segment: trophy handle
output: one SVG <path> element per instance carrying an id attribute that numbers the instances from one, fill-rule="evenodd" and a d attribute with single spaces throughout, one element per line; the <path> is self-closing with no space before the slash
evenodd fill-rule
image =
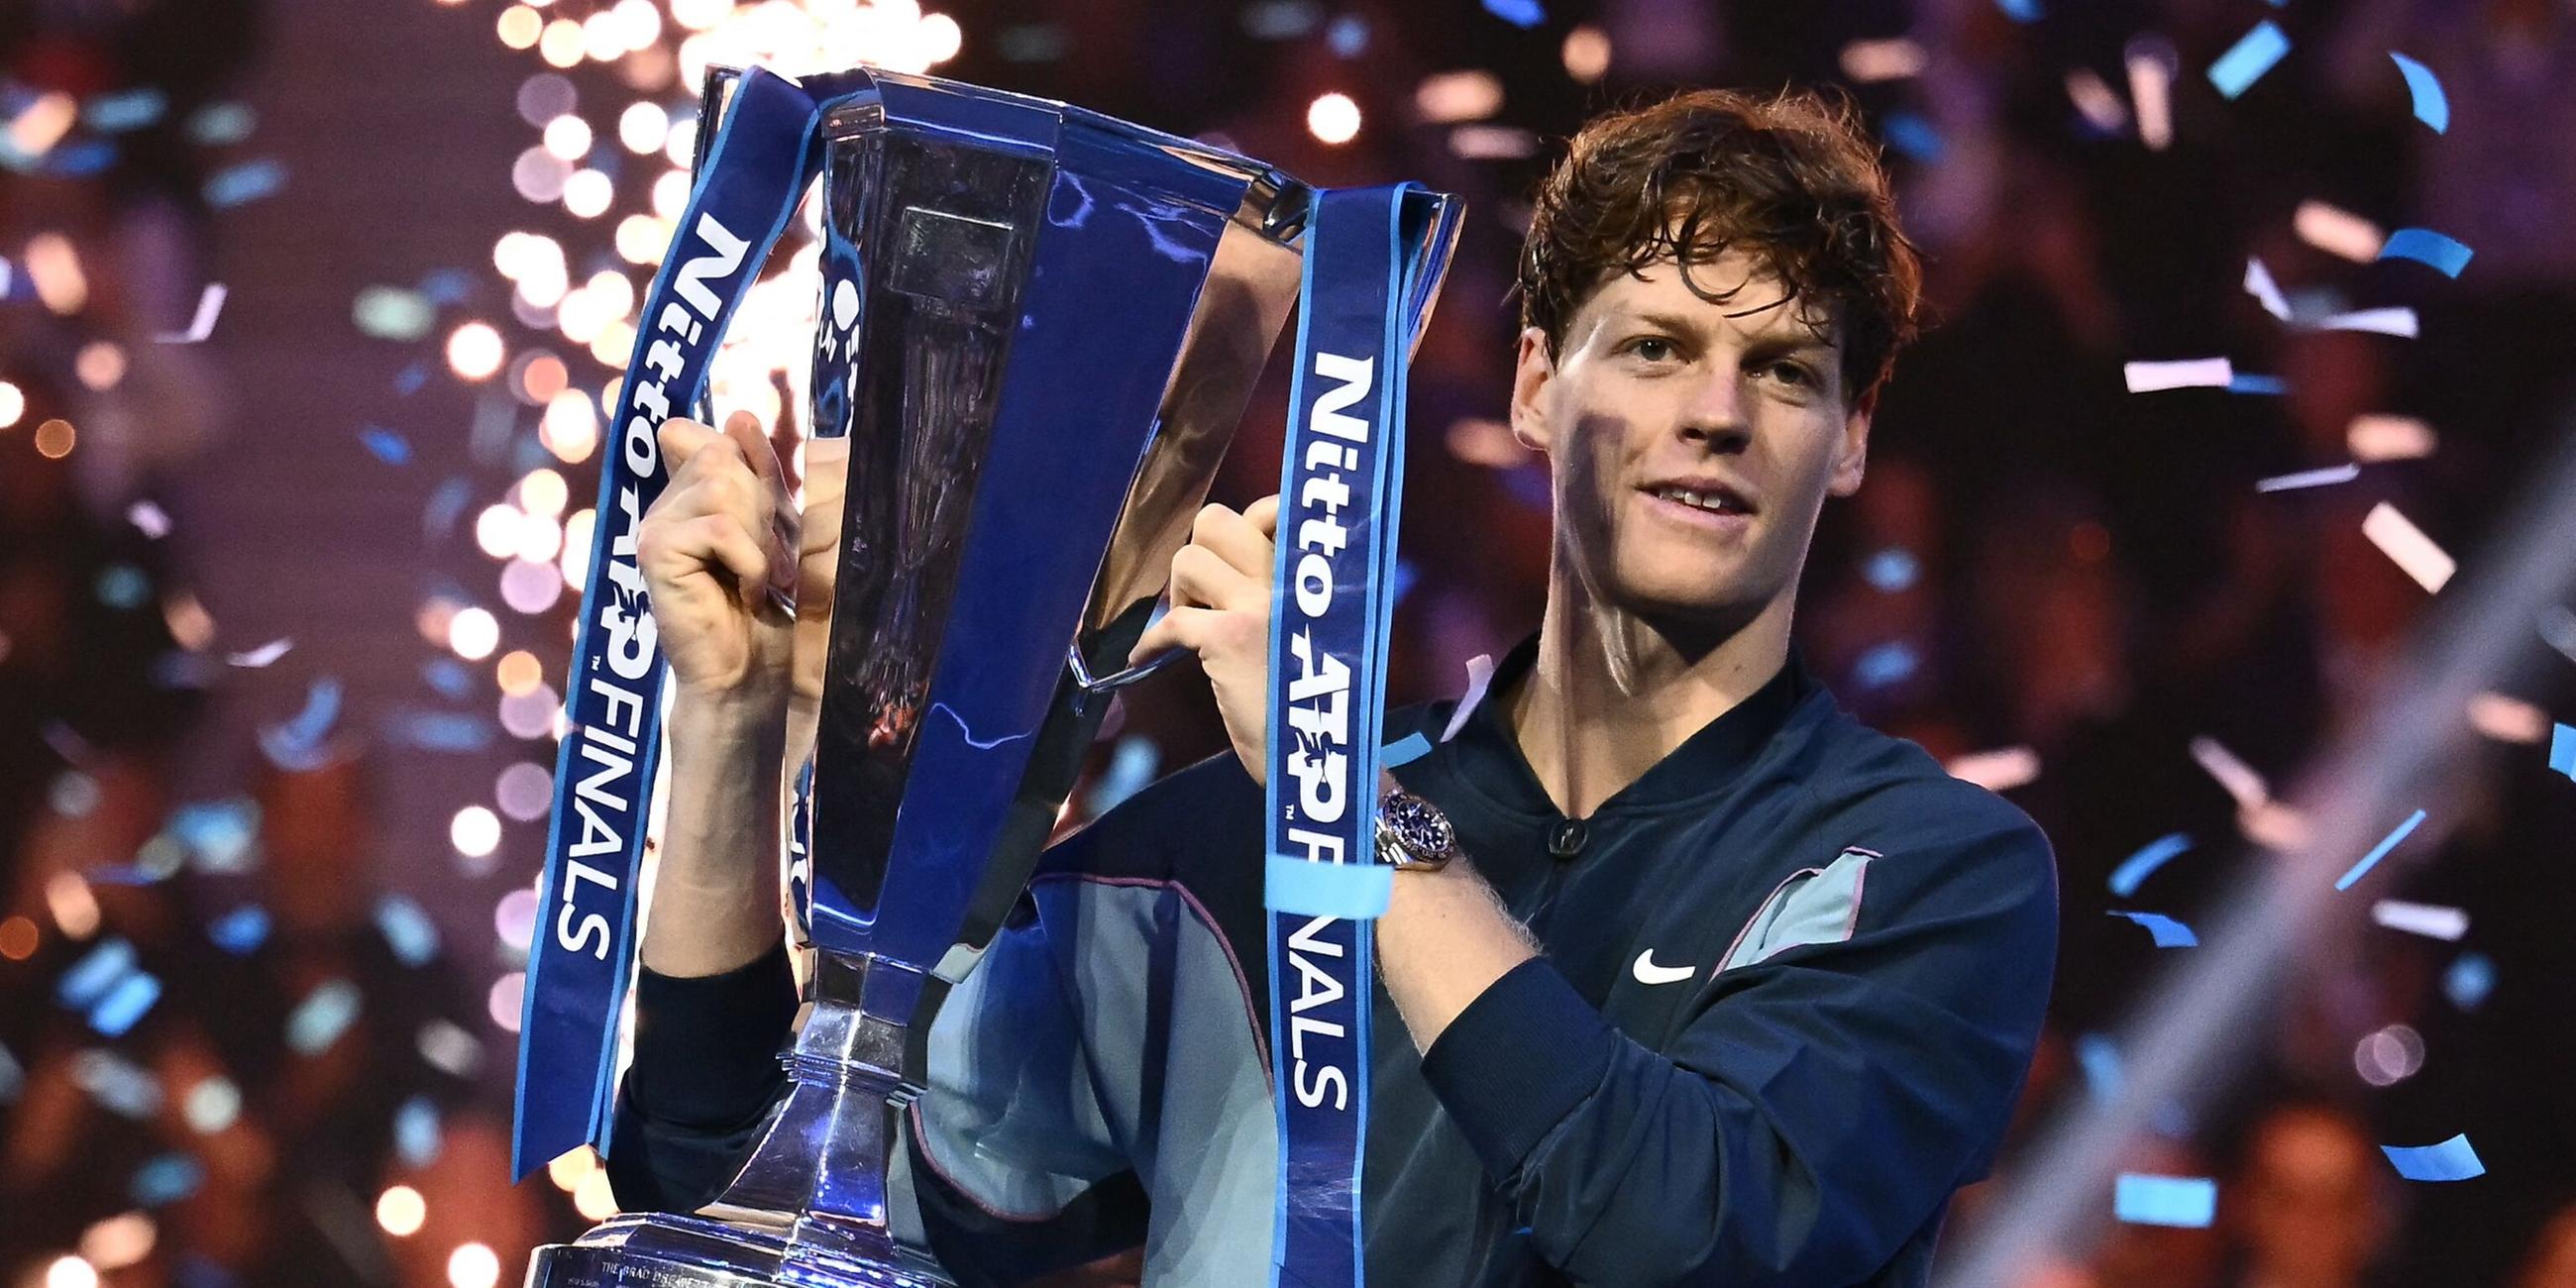
<path id="1" fill-rule="evenodd" d="M 1115 692 L 1150 676 L 1185 654 L 1186 650 L 1174 649 L 1108 674 L 1095 677 L 1090 673 L 1079 644 L 1068 646 L 1067 661 L 1073 679 L 1086 693 L 1095 695 Z"/>

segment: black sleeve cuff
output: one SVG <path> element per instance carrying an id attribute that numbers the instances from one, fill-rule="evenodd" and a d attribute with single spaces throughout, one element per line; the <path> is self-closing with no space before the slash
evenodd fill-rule
<path id="1" fill-rule="evenodd" d="M 799 1002 L 786 946 L 782 941 L 761 957 L 732 971 L 705 977 L 670 977 L 640 966 L 636 986 L 637 1025 L 626 1090 L 634 1109 L 648 1119 L 707 1132 L 733 1129 L 763 1114 L 774 1099 L 784 1074 L 778 1057 L 792 1031 Z"/>
<path id="2" fill-rule="evenodd" d="M 1623 1039 L 1545 958 L 1531 958 L 1495 980 L 1448 1025 L 1426 1053 L 1420 1066 L 1426 1079 L 1497 1184 L 1509 1180 L 1540 1142 L 1595 1091 Z"/>

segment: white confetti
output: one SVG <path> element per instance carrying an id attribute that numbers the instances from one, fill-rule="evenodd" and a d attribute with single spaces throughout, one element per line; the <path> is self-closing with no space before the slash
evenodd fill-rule
<path id="1" fill-rule="evenodd" d="M 2291 318 L 2290 306 L 2272 277 L 2259 259 L 2249 257 L 2243 281 L 2243 288 L 2255 297 L 2267 313 L 2280 320 L 2287 321 Z"/>
<path id="2" fill-rule="evenodd" d="M 2346 434 L 2347 446 L 2360 461 L 2367 462 L 2421 458 L 2434 452 L 2437 440 L 2433 429 L 2421 419 L 2381 413 L 2359 415 L 2348 425 Z"/>
<path id="3" fill-rule="evenodd" d="M 130 523 L 148 537 L 156 540 L 166 536 L 171 529 L 171 522 L 167 514 L 154 502 L 147 500 L 135 501 L 128 509 L 127 516 Z"/>
<path id="4" fill-rule="evenodd" d="M 2271 800 L 2268 784 L 2262 775 L 2214 738 L 2199 735 L 2190 742 L 2190 752 L 2197 763 L 2228 792 L 2242 810 L 2256 810 Z"/>
<path id="5" fill-rule="evenodd" d="M 222 283 L 210 283 L 204 289 L 191 327 L 185 333 L 163 333 L 156 337 L 160 343 L 183 344 L 201 343 L 209 337 L 225 302 L 227 289 Z"/>
<path id="6" fill-rule="evenodd" d="M 2195 387 L 2225 388 L 2234 380 L 2234 373 L 2230 359 L 2216 358 L 2169 361 L 2134 361 L 2124 364 L 2124 376 L 2128 392 L 2138 393 Z"/>
<path id="7" fill-rule="evenodd" d="M 2357 263 L 2373 262 L 2387 239 L 2386 232 L 2367 219 L 2323 202 L 2310 200 L 2301 203 L 2294 215 L 2294 230 L 2302 240 L 2319 249 Z"/>
<path id="8" fill-rule="evenodd" d="M 2363 523 L 2363 533 L 2404 571 L 2428 592 L 2438 592 L 2456 572 L 2456 562 L 2414 524 L 2387 502 L 2380 502 L 2370 511 Z"/>
<path id="9" fill-rule="evenodd" d="M 254 649 L 228 654 L 227 661 L 231 666 L 253 669 L 266 667 L 274 663 L 293 647 L 293 641 L 291 637 L 278 639 Z"/>
<path id="10" fill-rule="evenodd" d="M 2016 746 L 1962 755 L 1944 766 L 1952 776 L 1998 792 L 2025 785 L 2039 777 L 2041 762 L 2036 751 L 2026 746 Z"/>
<path id="11" fill-rule="evenodd" d="M 2257 491 L 2268 492 L 2322 486 L 2351 481 L 2358 476 L 2358 464 L 2337 466 L 2266 478 L 2257 482 Z"/>
<path id="12" fill-rule="evenodd" d="M 2309 324 L 2315 329 L 2368 332 L 2402 338 L 2417 338 L 2419 334 L 2419 321 L 2414 309 L 2402 307 L 2385 307 L 2333 314 Z"/>
<path id="13" fill-rule="evenodd" d="M 2372 909 L 2373 920 L 2381 926 L 2441 940 L 2456 941 L 2465 934 L 2469 923 L 2468 915 L 2459 908 L 2382 899 L 2375 902 Z"/>

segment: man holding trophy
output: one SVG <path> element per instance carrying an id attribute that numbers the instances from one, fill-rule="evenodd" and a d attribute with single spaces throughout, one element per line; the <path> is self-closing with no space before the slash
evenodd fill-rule
<path id="1" fill-rule="evenodd" d="M 1167 777 L 1043 854 L 1031 879 L 978 878 L 993 923 L 928 970 L 932 1020 L 909 1032 L 922 1091 L 894 1097 L 882 1188 L 847 1206 L 956 1282 L 1245 1286 L 1375 1277 L 1405 1287 L 1924 1284 L 1949 1195 L 1988 1167 L 2036 1044 L 2055 954 L 2056 892 L 2048 842 L 2020 811 L 1841 712 L 1791 648 L 1793 600 L 1822 504 L 1861 486 L 1875 395 L 1913 326 L 1921 275 L 1872 150 L 1847 114 L 1810 98 L 1699 91 L 1594 120 L 1542 188 L 1519 268 L 1522 322 L 1509 423 L 1549 463 L 1556 530 L 1540 627 L 1464 698 L 1374 716 L 1375 693 L 1301 707 L 1325 682 L 1286 615 L 1312 590 L 1301 551 L 1336 553 L 1311 481 L 1240 511 L 1209 505 L 1167 538 L 1168 609 L 1085 639 L 1118 647 L 1073 664 L 1076 676 L 1188 648 L 1211 682 L 1235 751 Z M 957 710 L 883 694 L 940 692 L 832 629 L 874 566 L 911 559 L 902 521 L 863 541 L 840 505 L 869 486 L 864 441 L 816 439 L 801 524 L 762 426 L 738 413 L 719 431 L 673 417 L 657 433 L 670 487 L 644 512 L 633 543 L 671 680 L 668 812 L 636 990 L 638 1029 L 607 1157 L 622 1205 L 756 1224 L 831 1187 L 765 1188 L 766 1158 L 795 1140 L 831 1159 L 801 1104 L 837 967 L 818 966 L 816 1011 L 782 1071 L 799 1001 L 779 918 L 780 784 L 815 749 L 814 847 L 872 828 L 824 780 L 883 745 L 946 728 L 971 747 L 1002 737 Z M 1339 812 L 1309 753 L 1347 718 L 1383 753 L 1373 825 L 1383 911 L 1325 925 L 1342 895 L 1284 898 L 1280 819 Z M 1326 356 L 1301 368 L 1322 434 L 1292 441 L 1292 467 L 1336 460 L 1330 407 L 1401 381 Z M 1358 1104 L 1368 1116 L 1356 1157 L 1316 1153 L 1302 1112 Z M 1361 1250 L 1346 1274 L 1307 1271 L 1289 1249 L 1320 1219 Z M 834 712 L 835 686 L 864 671 L 880 698 Z M 850 924 L 884 935 L 868 898 Z"/>

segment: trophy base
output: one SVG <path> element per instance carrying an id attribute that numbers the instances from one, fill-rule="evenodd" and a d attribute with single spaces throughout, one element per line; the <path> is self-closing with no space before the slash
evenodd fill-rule
<path id="1" fill-rule="evenodd" d="M 532 1256 L 524 1288 L 955 1288 L 935 1265 L 907 1250 L 892 1247 L 863 1256 L 803 1244 L 791 1245 L 781 1232 L 694 1216 L 645 1213 L 620 1215 L 582 1235 L 575 1243 L 541 1246 Z"/>

